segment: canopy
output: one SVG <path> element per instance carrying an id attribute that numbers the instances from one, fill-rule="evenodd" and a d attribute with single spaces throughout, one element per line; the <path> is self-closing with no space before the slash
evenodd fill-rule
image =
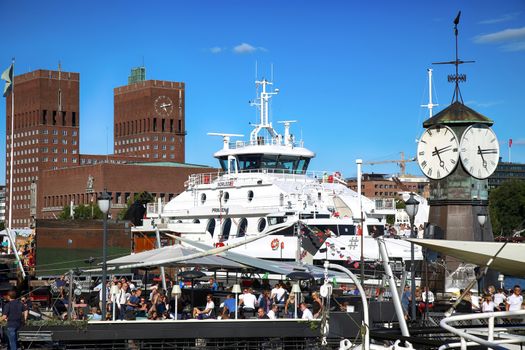
<path id="1" fill-rule="evenodd" d="M 145 267 L 152 266 L 201 266 L 209 269 L 214 268 L 237 269 L 247 268 L 246 266 L 219 256 L 210 255 L 194 258 L 189 256 L 198 253 L 197 249 L 186 247 L 179 245 L 174 245 L 137 253 L 114 259 L 108 261 L 107 264 L 118 266 L 122 268 L 132 267 L 138 264 Z M 169 262 L 170 259 L 177 260 L 186 256 L 190 258 L 188 260 Z M 164 261 L 160 265 L 159 261 Z"/>
<path id="2" fill-rule="evenodd" d="M 419 239 L 407 239 L 409 241 L 434 251 L 442 253 L 448 256 L 454 257 L 466 262 L 482 266 L 485 266 L 490 259 L 494 259 L 489 267 L 503 274 L 519 277 L 525 277 L 525 244 L 521 243 L 484 242 L 445 240 Z"/>

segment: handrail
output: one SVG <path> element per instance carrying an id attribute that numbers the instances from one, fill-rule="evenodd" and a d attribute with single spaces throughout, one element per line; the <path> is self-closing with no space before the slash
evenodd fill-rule
<path id="1" fill-rule="evenodd" d="M 492 312 L 476 314 L 455 315 L 445 318 L 440 321 L 440 326 L 451 333 L 458 335 L 461 339 L 461 343 L 446 344 L 441 346 L 438 350 L 442 350 L 459 346 L 463 349 L 470 345 L 483 345 L 493 349 L 500 348 L 501 343 L 502 344 L 525 343 L 525 336 L 516 335 L 511 339 L 501 339 L 494 343 L 494 324 L 495 318 L 518 316 L 525 316 L 525 310 L 520 310 L 518 311 L 514 311 Z M 468 333 L 464 330 L 457 329 L 447 323 L 468 320 L 478 320 L 482 319 L 488 319 L 488 340 L 479 337 Z M 466 342 L 465 340 L 470 340 L 470 342 Z"/>

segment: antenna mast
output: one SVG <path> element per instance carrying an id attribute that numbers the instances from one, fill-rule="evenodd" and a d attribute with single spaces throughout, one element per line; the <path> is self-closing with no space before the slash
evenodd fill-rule
<path id="1" fill-rule="evenodd" d="M 437 62 L 432 64 L 451 64 L 455 65 L 455 75 L 448 75 L 448 82 L 454 82 L 455 86 L 454 93 L 452 98 L 452 102 L 458 102 L 460 98 L 463 104 L 463 100 L 459 86 L 459 82 L 466 82 L 466 74 L 459 74 L 459 65 L 466 63 L 473 63 L 476 61 L 464 61 L 459 59 L 458 48 L 458 29 L 457 27 L 459 23 L 460 19 L 461 11 L 459 11 L 454 21 L 455 47 L 455 55 L 456 53 L 455 61 L 441 62 Z"/>
<path id="2" fill-rule="evenodd" d="M 437 104 L 433 104 L 432 97 L 432 74 L 433 70 L 429 68 L 430 69 L 427 69 L 428 74 L 429 94 L 429 100 L 428 104 L 422 105 L 420 106 L 423 107 L 428 108 L 429 112 L 429 117 L 430 119 L 433 115 L 433 107 L 435 107 L 439 105 Z"/>

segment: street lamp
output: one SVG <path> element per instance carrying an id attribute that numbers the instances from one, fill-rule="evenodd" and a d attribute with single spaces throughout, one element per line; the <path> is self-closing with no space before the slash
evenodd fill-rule
<path id="1" fill-rule="evenodd" d="M 295 283 L 292 287 L 291 293 L 295 293 L 296 297 L 295 303 L 294 318 L 297 319 L 297 307 L 299 302 L 299 298 L 301 291 L 299 283 Z"/>
<path id="2" fill-rule="evenodd" d="M 239 284 L 234 284 L 231 292 L 235 294 L 235 318 L 237 321 L 238 317 L 238 294 L 240 294 L 242 292 Z"/>
<path id="3" fill-rule="evenodd" d="M 415 280 L 415 263 L 414 244 L 415 243 L 411 242 L 411 294 L 412 298 L 411 307 L 411 317 L 414 322 L 416 319 L 416 310 L 415 291 L 416 287 Z M 410 220 L 410 224 L 411 232 L 410 237 L 415 239 L 414 228 L 414 221 L 418 211 L 419 201 L 416 200 L 412 192 L 409 199 L 405 203 L 405 209 Z"/>
<path id="4" fill-rule="evenodd" d="M 478 222 L 481 227 L 481 241 L 484 241 L 484 226 L 486 222 L 487 217 L 485 213 L 478 213 L 477 216 Z"/>
<path id="5" fill-rule="evenodd" d="M 179 319 L 178 318 L 178 298 L 182 293 L 180 286 L 177 282 L 173 287 L 171 293 L 173 297 L 174 295 L 175 301 L 175 311 L 174 309 L 175 320 Z"/>
<path id="6" fill-rule="evenodd" d="M 107 223 L 108 215 L 111 203 L 111 196 L 107 192 L 105 188 L 104 190 L 97 199 L 98 204 L 99 208 L 103 214 L 103 245 L 102 278 L 102 316 L 102 320 L 106 320 L 107 289 Z"/>

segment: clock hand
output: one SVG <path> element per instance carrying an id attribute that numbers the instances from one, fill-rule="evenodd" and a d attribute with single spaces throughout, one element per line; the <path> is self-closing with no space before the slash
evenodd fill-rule
<path id="1" fill-rule="evenodd" d="M 435 148 L 435 151 L 433 152 L 432 153 L 433 156 L 436 156 L 437 155 L 440 162 L 440 165 L 443 169 L 444 165 L 444 160 L 443 162 L 440 156 L 440 151 L 441 151 L 443 150 L 438 150 L 436 146 Z"/>
<path id="2" fill-rule="evenodd" d="M 495 154 L 497 153 L 497 149 L 479 149 L 478 152 L 478 154 Z"/>
<path id="3" fill-rule="evenodd" d="M 436 155 L 447 151 L 450 150 L 451 146 L 449 145 L 450 146 L 446 146 L 438 150 L 436 146 L 435 149 L 436 150 L 432 152 L 433 157 L 434 156 Z"/>
<path id="4" fill-rule="evenodd" d="M 478 148 L 478 155 L 479 153 L 482 159 L 482 163 L 484 168 L 487 168 L 487 163 L 485 159 L 484 158 L 483 153 L 479 145 Z"/>

